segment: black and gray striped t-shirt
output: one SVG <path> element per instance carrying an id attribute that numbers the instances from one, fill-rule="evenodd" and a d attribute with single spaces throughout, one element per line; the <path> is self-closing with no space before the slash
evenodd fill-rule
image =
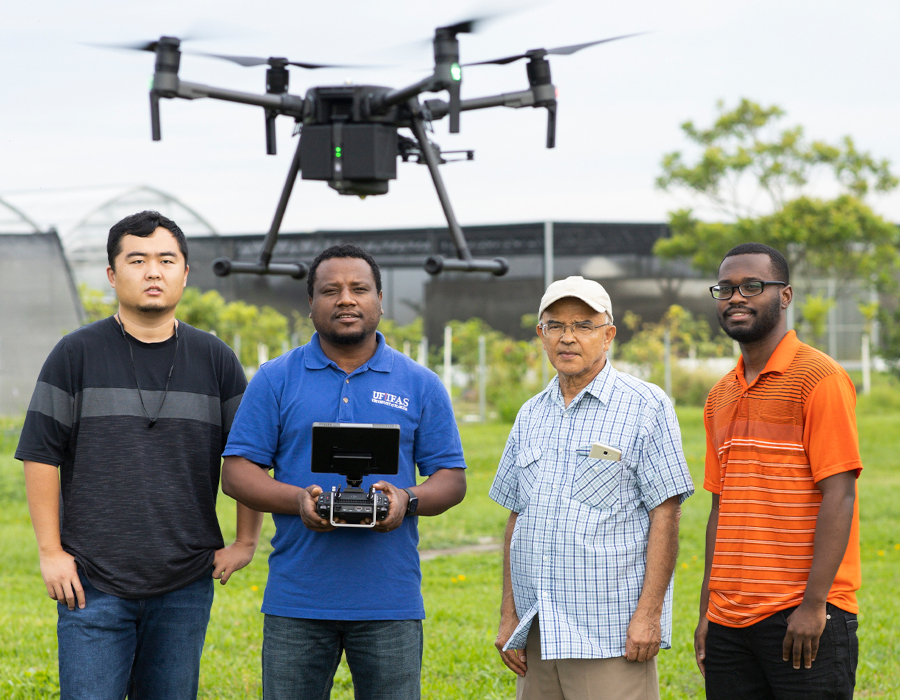
<path id="1" fill-rule="evenodd" d="M 124 336 L 114 316 L 73 331 L 59 342 L 44 363 L 31 401 L 15 458 L 61 466 L 61 534 L 63 548 L 74 556 L 96 589 L 125 598 L 149 597 L 178 589 L 206 575 L 223 541 L 215 511 L 222 453 L 231 423 L 247 383 L 243 371 L 231 348 L 214 336 L 179 322 L 177 337 L 152 345 Z M 174 366 L 164 404 L 164 387 L 174 358 Z M 162 405 L 158 420 L 151 429 L 148 415 L 154 418 Z M 134 357 L 133 370 L 129 343 Z"/>

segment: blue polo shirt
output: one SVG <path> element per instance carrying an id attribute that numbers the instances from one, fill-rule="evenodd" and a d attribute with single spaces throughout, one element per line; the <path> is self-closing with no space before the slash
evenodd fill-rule
<path id="1" fill-rule="evenodd" d="M 377 350 L 371 359 L 348 375 L 323 353 L 317 333 L 307 344 L 262 365 L 249 384 L 232 425 L 224 455 L 235 455 L 274 469 L 276 480 L 302 487 L 317 483 L 324 491 L 347 484 L 342 476 L 311 472 L 311 431 L 313 422 L 400 424 L 399 474 L 395 475 L 371 475 L 363 479 L 363 489 L 382 478 L 400 488 L 416 485 L 416 467 L 423 478 L 443 468 L 465 468 L 461 444 L 449 397 L 436 375 L 386 345 L 383 335 L 377 332 Z M 359 528 L 341 528 L 321 534 L 305 528 L 299 515 L 272 514 L 276 527 L 262 612 L 285 617 L 344 620 L 424 619 L 416 517 L 407 517 L 399 529 L 386 533 Z"/>

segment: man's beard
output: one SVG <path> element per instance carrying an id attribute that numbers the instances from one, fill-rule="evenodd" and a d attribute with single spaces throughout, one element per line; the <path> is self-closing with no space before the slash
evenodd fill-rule
<path id="1" fill-rule="evenodd" d="M 748 325 L 741 327 L 726 327 L 726 318 L 722 313 L 718 314 L 719 324 L 728 336 L 742 344 L 750 344 L 760 341 L 770 334 L 780 321 L 780 301 L 777 297 L 771 305 L 755 313 L 753 321 Z"/>
<path id="2" fill-rule="evenodd" d="M 313 323 L 319 335 L 325 340 L 333 345 L 343 345 L 349 347 L 353 345 L 361 345 L 375 332 L 378 327 L 378 320 L 373 324 L 366 319 L 362 319 L 363 323 L 363 327 L 356 331 L 348 333 L 339 333 L 331 328 L 320 328 L 313 318 Z"/>
<path id="3" fill-rule="evenodd" d="M 320 336 L 333 345 L 353 346 L 361 344 L 375 331 L 373 329 L 364 328 L 356 332 L 340 334 L 327 330 L 317 330 Z"/>
<path id="4" fill-rule="evenodd" d="M 141 313 L 149 314 L 162 315 L 170 311 L 174 308 L 164 304 L 145 304 L 137 306 L 137 311 Z"/>

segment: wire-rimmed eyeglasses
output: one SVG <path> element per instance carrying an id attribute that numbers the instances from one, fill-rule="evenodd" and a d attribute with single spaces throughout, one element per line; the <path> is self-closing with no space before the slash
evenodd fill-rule
<path id="1" fill-rule="evenodd" d="M 564 324 L 556 322 L 549 322 L 540 325 L 545 336 L 556 338 L 563 336 L 567 328 L 572 328 L 574 335 L 586 337 L 591 335 L 595 330 L 612 324 L 608 323 L 597 325 L 589 321 L 584 321 L 571 324 Z"/>
<path id="2" fill-rule="evenodd" d="M 739 285 L 713 285 L 709 289 L 713 298 L 717 300 L 727 300 L 732 297 L 735 289 L 739 290 L 741 296 L 746 297 L 756 296 L 762 294 L 766 285 L 783 285 L 787 286 L 787 283 L 782 281 L 753 281 L 743 283 Z"/>

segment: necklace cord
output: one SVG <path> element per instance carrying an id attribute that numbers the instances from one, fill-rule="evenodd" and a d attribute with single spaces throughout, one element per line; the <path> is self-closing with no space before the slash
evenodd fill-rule
<path id="1" fill-rule="evenodd" d="M 120 316 L 116 313 L 116 317 L 119 323 L 123 338 L 128 346 L 132 368 L 137 388 L 142 409 L 149 422 L 148 429 L 152 429 L 158 421 L 160 415 L 166 401 L 170 380 L 174 370 L 175 363 L 177 359 L 177 353 L 180 340 L 178 333 L 177 321 L 175 324 L 174 331 L 176 340 L 175 351 L 172 364 L 168 373 L 163 398 L 157 411 L 155 417 L 151 417 L 144 402 L 142 390 L 140 385 L 133 354 L 132 343 L 128 341 L 128 335 L 124 328 L 124 324 Z"/>

